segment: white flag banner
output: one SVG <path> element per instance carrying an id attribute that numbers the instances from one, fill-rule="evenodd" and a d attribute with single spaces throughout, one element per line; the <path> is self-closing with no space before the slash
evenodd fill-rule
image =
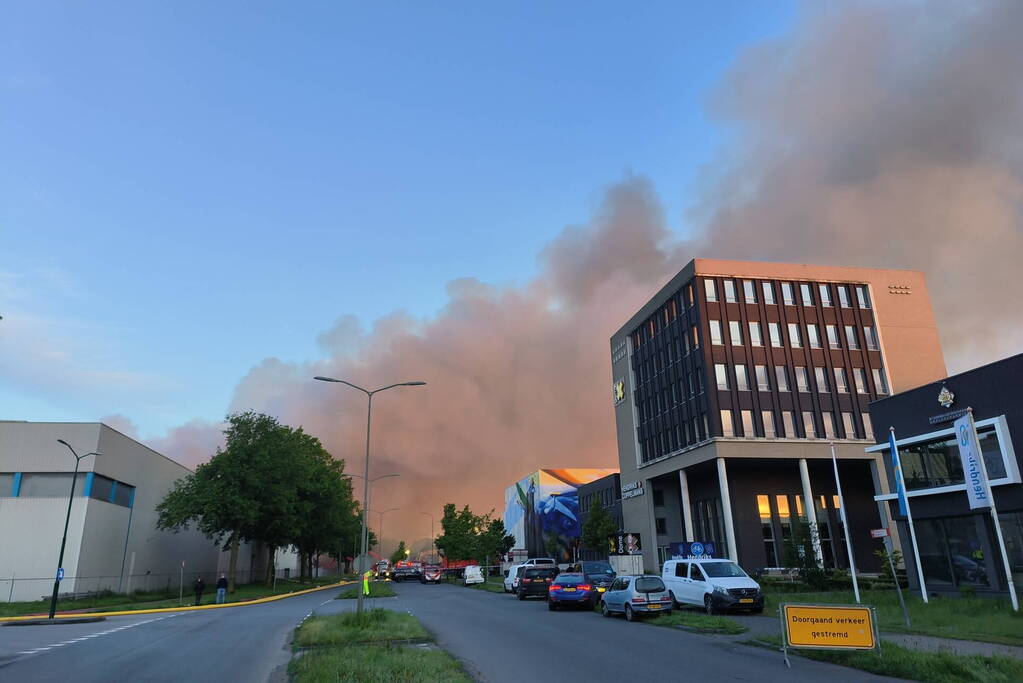
<path id="1" fill-rule="evenodd" d="M 992 505 L 989 496 L 990 489 L 988 485 L 986 469 L 981 459 L 983 456 L 976 435 L 972 419 L 972 415 L 968 413 L 955 421 L 954 427 L 963 468 L 970 509 L 988 508 Z"/>

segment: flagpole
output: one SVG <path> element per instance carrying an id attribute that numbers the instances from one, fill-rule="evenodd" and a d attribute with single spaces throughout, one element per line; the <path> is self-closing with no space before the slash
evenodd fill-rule
<path id="1" fill-rule="evenodd" d="M 839 499 L 839 508 L 841 521 L 844 529 L 848 559 L 856 603 L 860 605 L 860 596 L 857 579 L 855 562 L 852 549 L 850 533 L 847 520 L 845 504 L 840 481 L 834 442 L 830 441 L 830 447 L 833 464 L 836 488 Z"/>
<path id="2" fill-rule="evenodd" d="M 989 509 L 992 517 L 1006 577 L 1007 584 L 1013 610 L 1019 612 L 1019 606 L 1010 565 L 1000 524 L 994 497 L 987 471 L 983 454 L 979 447 L 979 439 L 976 430 L 972 407 L 968 407 L 967 410 L 973 443 L 977 445 L 977 457 L 985 485 L 987 496 L 990 503 Z"/>
<path id="3" fill-rule="evenodd" d="M 897 467 L 897 494 L 904 505 L 908 524 L 922 598 L 925 605 L 929 602 L 915 531 L 915 527 L 912 516 L 906 488 L 904 474 L 895 439 L 894 427 L 890 427 L 890 446 L 893 462 Z"/>

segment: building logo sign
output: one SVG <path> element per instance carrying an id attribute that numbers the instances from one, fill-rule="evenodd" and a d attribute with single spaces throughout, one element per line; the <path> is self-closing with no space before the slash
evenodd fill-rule
<path id="1" fill-rule="evenodd" d="M 616 406 L 623 402 L 625 398 L 625 387 L 623 379 L 619 379 L 614 382 L 612 389 L 613 393 L 613 404 Z"/>
<path id="2" fill-rule="evenodd" d="M 637 497 L 644 494 L 643 482 L 639 481 L 627 483 L 621 487 L 621 499 L 627 499 Z"/>
<path id="3" fill-rule="evenodd" d="M 694 542 L 669 543 L 669 553 L 672 559 L 707 559 L 714 558 L 716 554 L 716 550 L 715 543 L 694 541 Z"/>
<path id="4" fill-rule="evenodd" d="M 955 396 L 944 384 L 938 395 L 938 402 L 942 407 L 947 409 L 951 407 L 953 404 Z"/>

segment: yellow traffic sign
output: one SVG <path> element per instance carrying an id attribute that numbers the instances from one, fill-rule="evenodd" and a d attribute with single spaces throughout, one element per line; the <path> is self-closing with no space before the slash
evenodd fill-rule
<path id="1" fill-rule="evenodd" d="M 783 631 L 787 647 L 831 649 L 875 649 L 877 645 L 877 634 L 873 607 L 865 606 L 810 605 L 790 604 L 783 604 L 782 609 Z"/>

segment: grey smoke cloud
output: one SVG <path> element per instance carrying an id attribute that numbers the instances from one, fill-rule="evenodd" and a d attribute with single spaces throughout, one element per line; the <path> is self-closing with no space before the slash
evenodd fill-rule
<path id="1" fill-rule="evenodd" d="M 1023 347 L 1023 308 L 1016 303 L 1017 265 L 1023 256 L 1023 112 L 1019 74 L 1023 71 L 1023 2 L 859 3 L 809 6 L 790 35 L 748 49 L 710 99 L 713 115 L 732 132 L 731 142 L 707 171 L 698 202 L 686 216 L 689 239 L 681 242 L 670 230 L 649 181 L 633 176 L 608 188 L 604 203 L 588 223 L 564 229 L 540 254 L 541 274 L 523 286 L 503 289 L 469 278 L 450 283 L 448 305 L 435 317 L 419 321 L 399 312 L 379 320 L 368 330 L 347 316 L 318 338 L 326 356 L 313 364 L 268 359 L 250 371 L 238 385 L 230 410 L 261 409 L 317 434 L 356 473 L 361 473 L 366 400 L 355 391 L 311 381 L 316 374 L 335 375 L 369 386 L 414 379 L 428 381 L 428 387 L 393 390 L 374 399 L 373 474 L 400 473 L 378 485 L 372 499 L 403 510 L 387 516 L 387 538 L 412 540 L 427 536 L 430 521 L 418 512 L 438 514 L 448 500 L 484 510 L 501 505 L 503 487 L 537 467 L 617 466 L 609 387 L 609 336 L 672 274 L 694 256 L 922 269 L 927 274 L 951 372 L 1017 352 Z M 195 451 L 210 440 L 199 429 L 177 435 Z"/>

